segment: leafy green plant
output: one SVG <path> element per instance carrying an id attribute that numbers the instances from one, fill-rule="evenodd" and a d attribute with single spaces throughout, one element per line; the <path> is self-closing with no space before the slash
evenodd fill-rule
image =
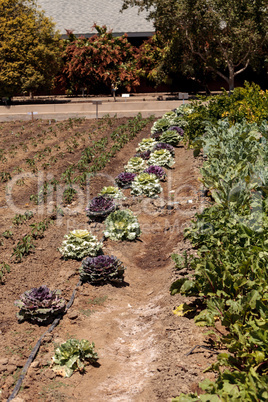
<path id="1" fill-rule="evenodd" d="M 21 262 L 23 256 L 30 254 L 31 251 L 35 249 L 35 247 L 33 243 L 33 238 L 32 236 L 28 234 L 29 235 L 25 235 L 17 244 L 13 249 L 12 257 L 14 256 L 16 262 Z"/>
<path id="2" fill-rule="evenodd" d="M 131 185 L 131 194 L 137 196 L 144 195 L 148 197 L 154 197 L 161 193 L 162 189 L 161 185 L 159 184 L 159 180 L 155 174 L 146 173 L 142 173 L 135 177 Z"/>
<path id="3" fill-rule="evenodd" d="M 95 256 L 101 252 L 102 247 L 102 243 L 98 241 L 96 237 L 92 235 L 89 231 L 85 230 L 73 230 L 68 234 L 64 236 L 64 240 L 61 247 L 58 249 L 64 258 L 78 259 L 78 260 L 88 256 Z"/>
<path id="4" fill-rule="evenodd" d="M 17 312 L 17 317 L 20 322 L 27 320 L 33 323 L 42 324 L 47 324 L 53 321 L 55 317 L 60 314 L 64 313 L 66 306 L 65 300 L 60 297 L 60 291 L 56 290 L 52 291 L 46 286 L 40 286 L 40 287 L 29 290 L 25 292 L 21 295 L 19 300 L 16 300 L 14 304 L 21 309 L 18 314 Z"/>
<path id="5" fill-rule="evenodd" d="M 136 147 L 136 152 L 142 152 L 150 150 L 151 151 L 156 144 L 157 142 L 152 138 L 144 138 L 138 145 L 137 149 Z"/>
<path id="6" fill-rule="evenodd" d="M 125 269 L 122 262 L 113 256 L 103 255 L 93 257 L 88 257 L 82 261 L 82 265 L 79 271 L 81 280 L 84 282 L 87 281 L 93 284 L 104 283 L 106 282 L 123 281 L 124 271 Z"/>
<path id="7" fill-rule="evenodd" d="M 133 240 L 140 236 L 141 232 L 139 224 L 137 219 L 130 210 L 119 210 L 121 211 L 116 211 L 112 213 L 107 217 L 105 221 L 105 225 L 104 236 L 116 241 L 121 240 Z"/>
<path id="8" fill-rule="evenodd" d="M 3 232 L 2 235 L 3 237 L 7 239 L 8 238 L 12 238 L 13 234 L 13 232 L 8 230 L 7 230 Z"/>
<path id="9" fill-rule="evenodd" d="M 125 171 L 129 173 L 141 173 L 147 166 L 147 164 L 145 160 L 144 160 L 140 157 L 132 157 L 124 167 Z"/>
<path id="10" fill-rule="evenodd" d="M 15 225 L 19 225 L 29 220 L 33 217 L 33 212 L 31 211 L 27 211 L 23 214 L 16 214 L 14 218 L 13 219 L 12 223 Z"/>
<path id="11" fill-rule="evenodd" d="M 55 354 L 52 359 L 52 370 L 56 372 L 56 373 L 65 377 L 70 377 L 74 371 L 78 371 L 82 373 L 85 371 L 85 367 L 88 363 L 92 364 L 96 363 L 98 359 L 98 355 L 95 351 L 95 344 L 83 339 L 80 341 L 76 339 L 69 339 L 55 350 Z"/>
<path id="12" fill-rule="evenodd" d="M 168 167 L 170 168 L 174 165 L 175 161 L 170 152 L 164 149 L 159 149 L 161 150 L 154 151 L 151 155 L 148 161 L 148 165 L 155 165 L 164 167 Z"/>
<path id="13" fill-rule="evenodd" d="M 125 199 L 125 197 L 121 190 L 117 187 L 109 186 L 107 187 L 103 187 L 103 188 L 99 194 L 99 196 L 110 197 L 114 199 Z"/>

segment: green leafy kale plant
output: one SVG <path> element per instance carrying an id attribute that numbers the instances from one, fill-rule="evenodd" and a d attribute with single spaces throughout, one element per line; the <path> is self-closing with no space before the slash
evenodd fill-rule
<path id="1" fill-rule="evenodd" d="M 57 316 L 65 311 L 66 304 L 64 299 L 60 297 L 60 290 L 51 291 L 47 286 L 41 286 L 27 291 L 21 295 L 19 300 L 16 300 L 14 304 L 20 308 L 19 314 L 17 312 L 17 317 L 20 322 L 25 320 L 29 321 L 33 323 L 43 324 L 47 324 L 51 322 Z"/>
<path id="2" fill-rule="evenodd" d="M 123 240 L 133 240 L 140 236 L 141 232 L 139 224 L 137 219 L 130 210 L 119 210 L 121 211 L 116 211 L 112 213 L 106 218 L 105 223 L 106 227 L 104 232 L 104 236 L 116 241 Z"/>
<path id="3" fill-rule="evenodd" d="M 68 234 L 64 236 L 64 240 L 61 247 L 58 249 L 64 258 L 78 259 L 79 260 L 85 257 L 90 256 L 95 256 L 101 252 L 102 247 L 102 243 L 98 241 L 96 237 L 91 234 L 88 230 L 73 230 Z"/>
<path id="4" fill-rule="evenodd" d="M 80 341 L 76 339 L 69 339 L 55 350 L 55 354 L 52 359 L 52 370 L 58 374 L 64 377 L 71 377 L 74 371 L 85 372 L 85 366 L 90 363 L 92 364 L 96 363 L 98 359 L 98 355 L 95 351 L 95 344 L 83 339 Z"/>
<path id="5" fill-rule="evenodd" d="M 152 197 L 157 196 L 160 192 L 161 194 L 162 188 L 160 184 L 159 185 L 159 180 L 155 174 L 146 173 L 142 173 L 137 176 L 134 179 L 132 183 L 131 190 L 131 194 L 136 196 L 143 195 L 147 196 L 148 197 Z"/>

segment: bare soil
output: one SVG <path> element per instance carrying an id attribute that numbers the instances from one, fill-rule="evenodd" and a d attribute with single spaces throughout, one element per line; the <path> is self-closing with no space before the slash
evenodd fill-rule
<path id="1" fill-rule="evenodd" d="M 130 190 L 123 190 L 127 198 L 123 205 L 131 209 L 138 217 L 142 232 L 141 238 L 133 242 L 116 242 L 105 239 L 103 253 L 117 256 L 126 266 L 124 286 L 92 286 L 88 282 L 79 287 L 73 305 L 52 333 L 45 338 L 34 362 L 30 368 L 18 396 L 20 401 L 125 401 L 170 401 L 182 392 L 196 391 L 201 380 L 212 375 L 202 373 L 215 359 L 215 355 L 203 349 L 198 349 L 187 357 L 186 355 L 194 346 L 206 343 L 205 331 L 197 327 L 191 319 L 174 316 L 173 309 L 187 300 L 180 295 L 170 296 L 169 289 L 177 274 L 170 256 L 173 252 L 181 253 L 192 248 L 183 238 L 183 231 L 195 214 L 203 208 L 198 173 L 200 161 L 193 158 L 192 151 L 180 146 L 175 151 L 176 164 L 168 172 L 167 181 L 163 183 L 163 193 L 159 199 L 134 198 L 130 196 Z M 79 279 L 78 272 L 81 262 L 73 260 L 63 260 L 58 250 L 65 234 L 74 229 L 87 228 L 102 241 L 104 224 L 100 223 L 90 223 L 84 213 L 89 198 L 96 196 L 104 185 L 113 184 L 113 179 L 122 171 L 141 139 L 150 135 L 151 122 L 133 140 L 123 147 L 104 169 L 91 179 L 89 189 L 81 189 L 81 193 L 70 205 L 58 204 L 65 214 L 52 222 L 44 233 L 44 237 L 35 241 L 35 249 L 18 264 L 11 257 L 14 247 L 25 234 L 30 232 L 30 225 L 50 217 L 52 209 L 56 203 L 54 194 L 40 209 L 29 199 L 37 190 L 37 179 L 42 174 L 48 179 L 59 178 L 69 165 L 78 161 L 84 147 L 106 136 L 109 148 L 113 142 L 110 137 L 113 130 L 128 119 L 91 120 L 57 123 L 45 121 L 2 123 L 0 136 L 1 162 L 0 171 L 11 174 L 13 186 L 7 189 L 8 182 L 0 183 L 0 234 L 11 230 L 12 238 L 1 237 L 1 261 L 9 264 L 11 269 L 0 286 L 1 309 L 0 314 L 0 400 L 7 400 L 34 345 L 46 328 L 25 322 L 18 324 L 14 302 L 26 290 L 45 284 L 52 289 L 61 289 L 63 297 L 68 301 Z M 60 378 L 51 370 L 50 365 L 55 346 L 71 338 L 93 340 L 99 357 L 98 365 L 86 367 L 85 373 L 76 372 L 71 378 Z M 23 213 L 30 210 L 35 212 L 32 219 L 19 225 L 12 223 L 16 213 Z M 35 169 L 26 160 L 36 160 Z M 30 173 L 28 178 L 23 177 L 26 171 Z"/>

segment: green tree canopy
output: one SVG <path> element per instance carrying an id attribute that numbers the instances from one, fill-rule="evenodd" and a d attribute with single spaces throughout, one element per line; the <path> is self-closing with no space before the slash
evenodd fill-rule
<path id="1" fill-rule="evenodd" d="M 264 56 L 265 46 L 267 50 L 267 0 L 124 0 L 123 9 L 137 4 L 142 9 L 149 9 L 149 18 L 154 20 L 155 28 L 161 32 L 168 42 L 169 50 L 165 55 L 170 55 L 174 68 L 174 54 L 177 54 L 181 62 L 177 66 L 188 72 L 198 69 L 199 74 L 202 68 L 202 74 L 212 72 L 225 80 L 228 84 L 231 91 L 234 87 L 234 78 L 246 69 L 251 62 L 252 66 L 256 60 Z"/>
<path id="2" fill-rule="evenodd" d="M 53 79 L 59 68 L 59 45 L 60 39 L 59 34 L 55 32 L 53 22 L 45 16 L 43 12 L 39 10 L 34 0 L 0 0 L 0 96 L 6 96 L 11 97 L 19 93 L 28 92 L 32 93 L 39 89 L 50 89 L 53 85 Z"/>

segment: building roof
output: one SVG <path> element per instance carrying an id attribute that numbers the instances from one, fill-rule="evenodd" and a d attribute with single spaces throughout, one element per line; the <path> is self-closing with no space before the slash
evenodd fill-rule
<path id="1" fill-rule="evenodd" d="M 138 7 L 132 7 L 120 13 L 123 1 L 121 0 L 37 0 L 37 3 L 47 16 L 52 18 L 56 25 L 56 29 L 59 30 L 62 36 L 66 37 L 66 30 L 70 30 L 77 36 L 81 35 L 86 36 L 90 36 L 96 32 L 92 27 L 95 22 L 98 26 L 106 25 L 109 30 L 111 29 L 115 35 L 126 33 L 130 36 L 150 36 L 154 33 L 153 23 L 146 20 L 146 12 L 138 13 Z"/>

